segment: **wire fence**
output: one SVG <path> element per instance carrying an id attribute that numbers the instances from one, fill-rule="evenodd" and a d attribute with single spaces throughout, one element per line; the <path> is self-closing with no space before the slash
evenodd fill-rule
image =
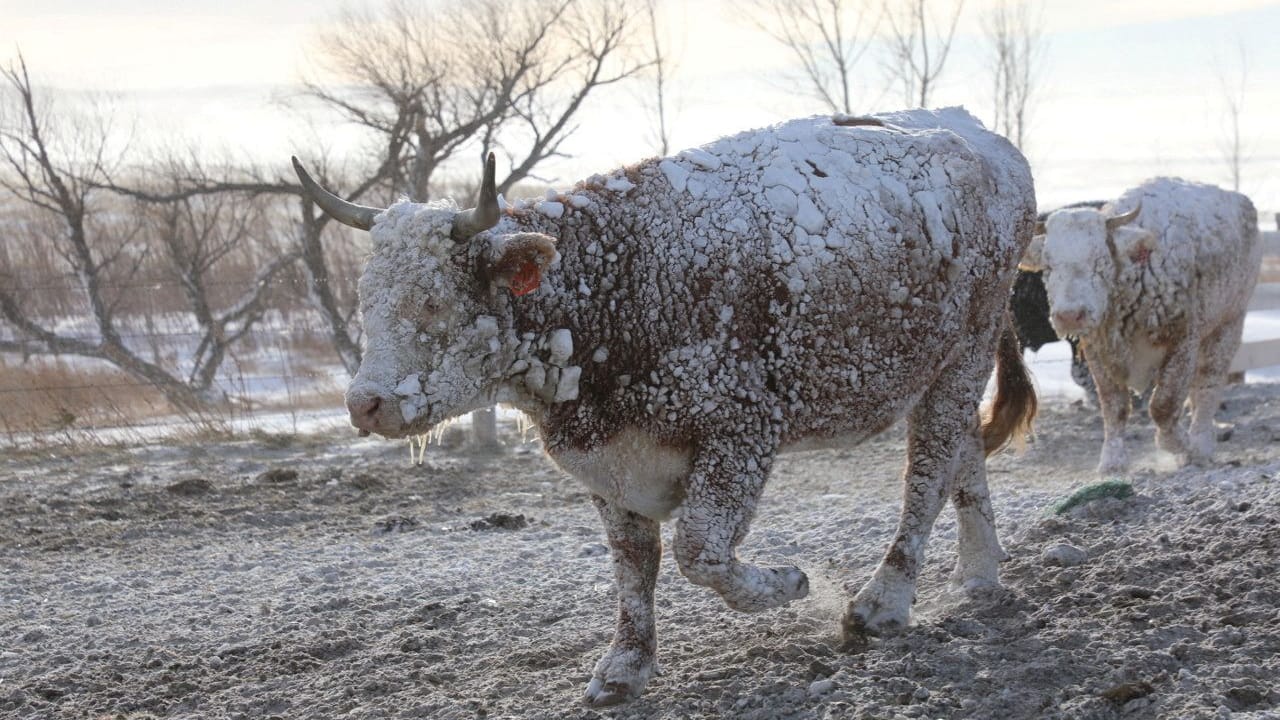
<path id="1" fill-rule="evenodd" d="M 0 322 L 0 339 L 8 352 L 0 352 L 0 442 L 15 446 L 57 442 L 130 442 L 196 429 L 236 432 L 260 429 L 295 432 L 321 425 L 339 426 L 345 415 L 342 394 L 349 377 L 332 343 L 331 328 L 314 313 L 272 314 L 262 320 L 231 346 L 207 389 L 195 380 L 194 355 L 212 332 L 199 326 L 191 314 L 165 313 L 158 317 L 116 317 L 114 333 L 136 356 L 165 371 L 177 383 L 194 389 L 209 402 L 198 413 L 176 407 L 156 384 L 96 357 L 50 353 L 46 344 Z M 39 319 L 60 338 L 95 346 L 103 340 L 93 317 L 85 314 Z"/>
<path id="2" fill-rule="evenodd" d="M 289 432 L 342 427 L 346 424 L 342 395 L 349 378 L 332 345 L 331 328 L 314 313 L 276 314 L 264 320 L 231 348 L 208 394 L 216 398 L 206 413 L 179 413 L 154 384 L 124 372 L 99 359 L 21 351 L 0 352 L 0 442 L 16 445 L 46 442 L 117 441 L 137 441 L 194 428 L 219 429 L 234 432 L 257 430 Z M 165 367 L 177 378 L 190 371 L 190 352 L 208 332 L 196 328 L 193 316 L 167 312 L 161 317 L 118 317 L 119 335 L 133 351 Z M 1026 355 L 1044 395 L 1071 395 L 1077 391 L 1071 376 L 1071 353 L 1065 343 L 1055 343 Z M 1240 356 L 1247 369 L 1280 365 L 1280 342 L 1269 336 L 1246 341 Z M 91 316 L 57 317 L 50 324 L 60 328 L 59 337 L 94 343 L 101 339 Z M 1271 285 L 1255 294 L 1253 311 L 1280 321 L 1280 285 Z M 13 329 L 0 322 L 0 342 L 41 344 L 19 338 Z"/>

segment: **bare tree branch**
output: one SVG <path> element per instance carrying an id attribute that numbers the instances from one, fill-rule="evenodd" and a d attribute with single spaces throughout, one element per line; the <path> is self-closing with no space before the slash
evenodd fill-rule
<path id="1" fill-rule="evenodd" d="M 853 90 L 855 66 L 869 48 L 885 13 L 870 0 L 750 0 L 752 20 L 762 30 L 787 49 L 799 64 L 802 82 L 807 85 L 810 92 L 832 112 L 854 113 Z"/>
<path id="2" fill-rule="evenodd" d="M 1002 0 L 983 17 L 983 31 L 988 45 L 993 87 L 993 116 L 992 129 L 1008 138 L 1016 146 L 1024 150 L 1032 98 L 1043 53 L 1043 30 L 1042 5 L 1033 9 L 1029 0 Z"/>
<path id="3" fill-rule="evenodd" d="M 900 86 L 906 104 L 928 108 L 932 92 L 946 64 L 965 0 L 953 0 L 951 16 L 940 23 L 929 10 L 926 0 L 886 0 L 886 13 L 890 29 L 888 58 L 885 67 L 891 80 Z M 932 31 L 931 25 L 941 29 Z"/>
<path id="4" fill-rule="evenodd" d="M 1215 60 L 1214 67 L 1223 101 L 1223 112 L 1226 126 L 1224 136 L 1219 142 L 1219 148 L 1228 171 L 1233 191 L 1240 191 L 1243 169 L 1248 152 L 1243 143 L 1241 119 L 1243 115 L 1249 75 L 1249 53 L 1243 39 L 1237 38 L 1235 45 L 1235 61 Z"/>
<path id="5" fill-rule="evenodd" d="M 179 411 L 200 413 L 214 401 L 213 383 L 230 346 L 261 318 L 269 280 L 297 260 L 298 252 L 273 253 L 248 288 L 229 307 L 219 311 L 208 285 L 229 257 L 248 248 L 263 217 L 263 206 L 252 198 L 261 188 L 216 188 L 201 166 L 171 160 L 145 173 L 154 187 L 129 188 L 113 179 L 115 158 L 108 150 L 111 129 L 107 119 L 88 124 L 69 123 L 76 129 L 70 137 L 46 131 L 52 113 L 38 109 L 28 69 L 20 55 L 16 63 L 0 73 L 18 99 L 20 122 L 0 126 L 0 157 L 14 173 L 5 175 L 3 185 L 35 213 L 56 221 L 28 223 L 32 241 L 48 245 L 72 270 L 96 327 L 96 338 L 66 334 L 23 306 L 26 299 L 8 290 L 10 282 L 0 288 L 0 318 L 11 326 L 16 336 L 3 344 L 29 353 L 67 353 L 104 360 L 159 390 Z M 148 251 L 157 244 L 183 292 L 201 335 L 188 373 L 158 359 L 147 361 L 126 343 L 119 311 L 142 268 L 155 264 L 157 256 Z M 56 232 L 38 232 L 42 228 L 56 228 Z"/>

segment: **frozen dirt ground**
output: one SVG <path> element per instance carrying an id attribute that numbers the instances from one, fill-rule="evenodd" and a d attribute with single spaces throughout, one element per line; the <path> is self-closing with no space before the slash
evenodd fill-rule
<path id="1" fill-rule="evenodd" d="M 1002 566 L 1004 589 L 973 600 L 947 595 L 944 584 L 954 558 L 954 514 L 945 509 L 931 540 L 913 627 L 855 654 L 840 651 L 837 629 L 848 591 L 868 578 L 898 517 L 901 427 L 855 449 L 794 454 L 780 460 L 742 555 L 765 562 L 797 564 L 809 573 L 814 594 L 785 609 L 747 615 L 728 610 L 711 592 L 687 584 L 667 557 L 657 588 L 661 673 L 634 703 L 597 712 L 579 705 L 580 692 L 610 636 L 614 611 L 611 568 L 599 523 L 583 489 L 549 465 L 534 443 L 511 442 L 500 456 L 483 457 L 432 447 L 422 467 L 409 467 L 406 445 L 345 436 L 97 451 L 11 454 L 0 467 L 0 713 L 5 718 L 839 718 L 1280 718 L 1280 384 L 1251 384 L 1230 389 L 1218 420 L 1228 423 L 1214 469 L 1171 471 L 1151 449 L 1151 425 L 1137 422 L 1130 433 L 1139 462 L 1132 499 L 1103 499 L 1058 517 L 1045 507 L 1092 480 L 1102 429 L 1096 413 L 1078 403 L 1046 399 L 1035 444 L 1023 456 L 1001 455 L 988 464 L 999 527 L 1011 559 Z M 1043 553 L 1060 542 L 1085 550 L 1083 563 L 1061 567 Z"/>

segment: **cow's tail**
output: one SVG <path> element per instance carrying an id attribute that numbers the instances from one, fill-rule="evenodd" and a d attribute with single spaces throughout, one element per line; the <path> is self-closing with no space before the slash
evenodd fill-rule
<path id="1" fill-rule="evenodd" d="M 1031 429 L 1038 405 L 1035 389 L 1029 372 L 1023 360 L 1022 353 L 1010 317 L 1006 312 L 996 354 L 996 379 L 994 396 L 981 412 L 981 427 L 985 452 L 988 456 L 1003 448 L 1011 442 L 1020 446 Z"/>

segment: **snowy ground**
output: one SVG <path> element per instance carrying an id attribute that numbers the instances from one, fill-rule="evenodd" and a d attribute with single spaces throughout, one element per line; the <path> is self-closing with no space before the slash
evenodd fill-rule
<path id="1" fill-rule="evenodd" d="M 504 454 L 481 457 L 433 446 L 422 467 L 409 467 L 406 445 L 351 436 L 62 454 L 45 451 L 5 461 L 0 475 L 0 718 L 698 718 L 1021 718 L 1280 717 L 1280 396 L 1280 384 L 1252 383 L 1230 389 L 1219 419 L 1230 424 L 1212 470 L 1169 470 L 1151 448 L 1151 427 L 1141 421 L 1130 431 L 1140 463 L 1131 500 L 1102 500 L 1058 518 L 1045 507 L 1092 480 L 1102 428 L 1094 411 L 1068 399 L 1047 397 L 1036 443 L 1023 456 L 1001 455 L 988 464 L 1000 530 L 1011 559 L 1002 568 L 1005 591 L 970 600 L 943 591 L 954 555 L 955 516 L 945 510 L 930 544 L 914 626 L 857 654 L 840 651 L 836 628 L 848 594 L 870 575 L 896 520 L 902 452 L 900 427 L 855 449 L 788 455 L 779 464 L 742 555 L 762 562 L 796 564 L 808 571 L 814 594 L 785 609 L 744 616 L 683 580 L 667 557 L 658 586 L 662 673 L 633 704 L 597 713 L 579 705 L 579 693 L 608 641 L 614 612 L 610 564 L 597 519 L 584 490 L 511 434 Z M 1055 566 L 1041 554 L 1062 541 L 1086 551 L 1078 566 Z"/>

